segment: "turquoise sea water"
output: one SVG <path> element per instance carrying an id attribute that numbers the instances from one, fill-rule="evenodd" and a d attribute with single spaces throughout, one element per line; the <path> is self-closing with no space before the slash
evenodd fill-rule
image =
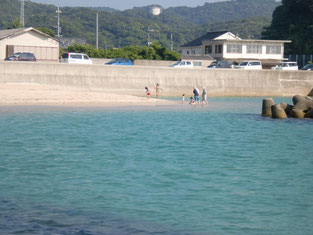
<path id="1" fill-rule="evenodd" d="M 294 234 L 313 234 L 313 156 L 312 152 L 313 130 L 313 120 L 297 119 L 277 120 L 261 117 L 262 98 L 211 98 L 208 106 L 179 105 L 168 107 L 90 108 L 0 107 L 0 234 Z M 275 99 L 276 103 L 283 101 L 291 103 L 291 99 Z"/>

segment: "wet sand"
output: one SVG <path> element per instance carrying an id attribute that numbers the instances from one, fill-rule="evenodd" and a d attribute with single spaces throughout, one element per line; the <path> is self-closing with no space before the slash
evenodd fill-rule
<path id="1" fill-rule="evenodd" d="M 152 96 L 150 99 L 146 99 L 144 89 L 141 96 L 125 95 L 109 93 L 105 91 L 96 91 L 66 87 L 55 86 L 25 83 L 8 83 L 4 84 L 0 84 L 0 106 L 47 106 L 92 107 L 106 107 L 129 106 L 153 106 L 160 105 L 160 106 L 177 104 L 178 102 L 161 99 L 156 99 Z"/>

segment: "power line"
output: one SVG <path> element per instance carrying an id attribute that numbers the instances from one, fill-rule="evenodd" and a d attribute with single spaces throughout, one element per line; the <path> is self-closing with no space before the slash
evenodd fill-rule
<path id="1" fill-rule="evenodd" d="M 150 46 L 152 44 L 151 39 L 150 33 L 154 32 L 154 30 L 149 27 L 151 26 L 148 26 L 148 40 L 147 45 Z"/>

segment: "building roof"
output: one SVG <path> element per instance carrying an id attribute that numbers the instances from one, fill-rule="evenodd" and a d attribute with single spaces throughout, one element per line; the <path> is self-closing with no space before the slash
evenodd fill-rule
<path id="1" fill-rule="evenodd" d="M 30 31 L 34 31 L 44 36 L 52 39 L 57 41 L 57 39 L 53 38 L 50 36 L 32 27 L 30 27 L 26 28 L 11 29 L 5 30 L 0 30 L 0 40 L 7 38 L 7 37 L 16 36 L 23 33 Z"/>
<path id="2" fill-rule="evenodd" d="M 208 55 L 183 55 L 182 54 L 181 59 L 186 60 L 215 60 L 214 58 Z"/>
<path id="3" fill-rule="evenodd" d="M 218 31 L 214 32 L 209 32 L 206 34 L 180 47 L 193 47 L 200 46 L 202 45 L 202 41 L 205 40 L 213 40 L 218 37 L 226 33 L 228 33 L 228 31 Z"/>
<path id="4" fill-rule="evenodd" d="M 219 40 L 223 41 L 227 41 L 231 42 L 232 41 L 236 42 L 239 40 L 242 42 L 254 42 L 281 43 L 291 43 L 291 41 L 289 40 L 271 40 L 251 39 L 242 39 L 228 31 L 219 31 L 215 32 L 209 32 L 206 34 L 186 44 L 181 46 L 182 47 L 198 47 L 203 45 L 203 41 Z M 221 38 L 222 35 L 226 35 L 222 37 Z"/>

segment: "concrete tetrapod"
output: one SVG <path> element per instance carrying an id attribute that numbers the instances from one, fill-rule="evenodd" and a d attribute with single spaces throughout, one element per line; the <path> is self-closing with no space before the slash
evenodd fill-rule
<path id="1" fill-rule="evenodd" d="M 295 95 L 292 100 L 293 100 L 294 106 L 291 105 L 286 103 L 274 104 L 274 102 L 272 98 L 267 98 L 263 100 L 262 111 L 262 116 L 277 118 L 283 119 L 288 117 L 301 118 L 313 118 L 313 100 L 310 96 L 305 96 Z"/>
<path id="2" fill-rule="evenodd" d="M 290 115 L 291 111 L 292 110 L 294 106 L 291 105 L 286 103 L 280 103 L 281 107 L 283 108 L 287 115 Z"/>
<path id="3" fill-rule="evenodd" d="M 310 108 L 308 112 L 306 113 L 304 117 L 307 118 L 313 118 L 313 108 Z"/>
<path id="4" fill-rule="evenodd" d="M 290 113 L 291 116 L 295 118 L 303 118 L 305 117 L 307 112 L 311 109 L 313 109 L 313 102 L 312 98 L 308 96 L 303 96 L 297 95 L 293 97 L 293 100 L 294 106 Z"/>
<path id="5" fill-rule="evenodd" d="M 275 104 L 277 105 L 272 105 L 271 108 L 272 114 L 272 118 L 284 119 L 288 118 L 284 108 L 284 104 Z"/>
<path id="6" fill-rule="evenodd" d="M 265 98 L 267 99 L 263 99 L 262 110 L 262 116 L 269 117 L 273 116 L 272 115 L 271 105 L 272 107 L 274 104 L 274 100 L 271 98 Z"/>

